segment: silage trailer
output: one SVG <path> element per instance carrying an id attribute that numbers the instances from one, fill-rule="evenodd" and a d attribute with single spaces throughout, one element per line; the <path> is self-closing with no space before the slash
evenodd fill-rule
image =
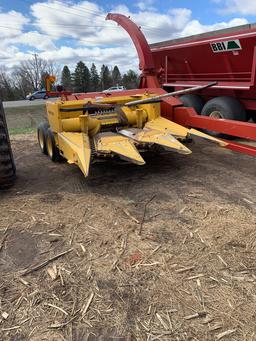
<path id="1" fill-rule="evenodd" d="M 246 25 L 214 31 L 182 38 L 160 42 L 150 45 L 150 49 L 152 54 L 155 67 L 158 73 L 158 79 L 161 86 L 168 91 L 183 89 L 204 84 L 213 81 L 219 82 L 214 87 L 202 89 L 202 91 L 180 97 L 184 105 L 192 107 L 196 110 L 198 114 L 219 118 L 224 118 L 242 121 L 247 121 L 251 119 L 256 122 L 256 24 L 248 24 Z"/>

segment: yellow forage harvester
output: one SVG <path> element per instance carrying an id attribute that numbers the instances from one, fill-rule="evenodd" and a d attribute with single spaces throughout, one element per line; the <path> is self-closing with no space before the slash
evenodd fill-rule
<path id="1" fill-rule="evenodd" d="M 63 101 L 59 99 L 54 102 L 47 102 L 48 123 L 40 124 L 38 128 L 38 139 L 40 147 L 43 153 L 47 154 L 54 162 L 63 156 L 69 163 L 78 165 L 84 175 L 88 177 L 90 164 L 94 158 L 118 156 L 122 159 L 140 165 L 146 164 L 140 152 L 151 149 L 154 145 L 160 145 L 163 149 L 189 155 L 191 151 L 182 143 L 191 135 L 196 135 L 216 142 L 224 147 L 226 143 L 213 137 L 193 129 L 189 129 L 162 117 L 161 112 L 160 101 L 154 100 L 154 94 L 145 93 L 131 96 L 126 95 L 101 98 L 86 98 L 82 100 L 73 100 Z"/>

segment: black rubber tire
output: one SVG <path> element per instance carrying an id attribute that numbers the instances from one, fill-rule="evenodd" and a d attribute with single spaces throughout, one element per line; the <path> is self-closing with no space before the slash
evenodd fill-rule
<path id="1" fill-rule="evenodd" d="M 246 110 L 246 121 L 250 121 L 251 117 L 252 119 L 253 112 L 249 111 L 251 110 Z"/>
<path id="2" fill-rule="evenodd" d="M 61 161 L 62 158 L 59 152 L 59 150 L 57 146 L 55 141 L 54 134 L 50 128 L 47 131 L 46 139 L 46 143 L 47 151 L 48 155 L 53 162 L 57 162 Z"/>
<path id="3" fill-rule="evenodd" d="M 199 95 L 191 94 L 186 94 L 179 97 L 180 101 L 182 102 L 185 107 L 190 107 L 194 108 L 194 110 L 198 113 L 196 114 L 201 114 L 202 109 L 204 105 L 204 101 L 203 100 Z"/>
<path id="4" fill-rule="evenodd" d="M 40 123 L 37 129 L 37 136 L 40 149 L 43 154 L 48 155 L 46 144 L 46 139 L 47 133 L 49 126 L 48 122 L 42 122 L 44 123 Z"/>
<path id="5" fill-rule="evenodd" d="M 247 117 L 245 109 L 241 103 L 236 99 L 231 97 L 225 96 L 221 96 L 223 97 L 217 97 L 210 100 L 205 104 L 202 110 L 201 115 L 204 116 L 211 116 L 215 117 L 213 115 L 219 116 L 219 118 L 226 119 L 241 121 L 246 121 Z M 213 136 L 215 136 L 225 138 L 231 137 L 232 136 L 220 133 L 219 133 L 212 131 L 205 130 L 205 132 Z"/>
<path id="6" fill-rule="evenodd" d="M 49 97 L 50 96 L 46 95 L 44 96 L 44 100 L 48 99 Z"/>
<path id="7" fill-rule="evenodd" d="M 251 115 L 252 121 L 256 123 L 256 112 L 252 112 Z"/>
<path id="8" fill-rule="evenodd" d="M 12 186 L 14 183 L 16 175 L 16 169 L 11 148 L 9 136 L 3 107 L 1 100 L 0 102 L 0 189 L 6 189 Z"/>
<path id="9" fill-rule="evenodd" d="M 35 99 L 32 95 L 29 100 L 31 101 Z"/>

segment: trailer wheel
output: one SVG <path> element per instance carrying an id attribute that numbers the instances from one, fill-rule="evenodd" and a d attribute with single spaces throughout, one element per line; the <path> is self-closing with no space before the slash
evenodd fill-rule
<path id="1" fill-rule="evenodd" d="M 46 143 L 47 153 L 50 158 L 53 162 L 57 162 L 61 160 L 61 155 L 60 155 L 58 147 L 57 148 L 55 140 L 54 135 L 51 129 L 49 128 L 47 131 L 46 139 Z"/>
<path id="2" fill-rule="evenodd" d="M 46 140 L 47 133 L 49 126 L 50 125 L 46 122 L 39 124 L 38 128 L 37 129 L 37 134 L 39 146 L 43 154 L 48 155 L 47 151 Z"/>
<path id="3" fill-rule="evenodd" d="M 196 114 L 201 114 L 201 112 L 203 108 L 204 104 L 203 100 L 199 95 L 191 94 L 186 94 L 188 95 L 183 95 L 179 97 L 180 101 L 182 102 L 185 107 L 190 107 L 194 108 L 194 110 L 198 113 Z"/>
<path id="4" fill-rule="evenodd" d="M 241 121 L 246 121 L 247 118 L 245 109 L 242 105 L 237 99 L 231 97 L 224 96 L 220 97 L 217 97 L 210 100 L 205 104 L 202 110 L 201 115 L 210 117 L 218 119 L 227 119 Z M 215 136 L 226 138 L 230 136 L 228 135 L 212 131 L 204 130 L 209 134 Z"/>

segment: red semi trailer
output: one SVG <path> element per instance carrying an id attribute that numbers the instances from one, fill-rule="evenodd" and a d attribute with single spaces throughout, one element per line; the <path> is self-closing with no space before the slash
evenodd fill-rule
<path id="1" fill-rule="evenodd" d="M 158 71 L 158 79 L 161 86 L 169 92 L 198 85 L 202 85 L 216 80 L 218 84 L 210 88 L 207 88 L 197 93 L 181 96 L 180 99 L 186 106 L 194 108 L 198 114 L 218 118 L 224 118 L 242 121 L 246 121 L 252 118 L 256 123 L 256 24 L 249 24 L 247 25 L 210 32 L 179 39 L 164 41 L 150 45 L 155 67 Z"/>

